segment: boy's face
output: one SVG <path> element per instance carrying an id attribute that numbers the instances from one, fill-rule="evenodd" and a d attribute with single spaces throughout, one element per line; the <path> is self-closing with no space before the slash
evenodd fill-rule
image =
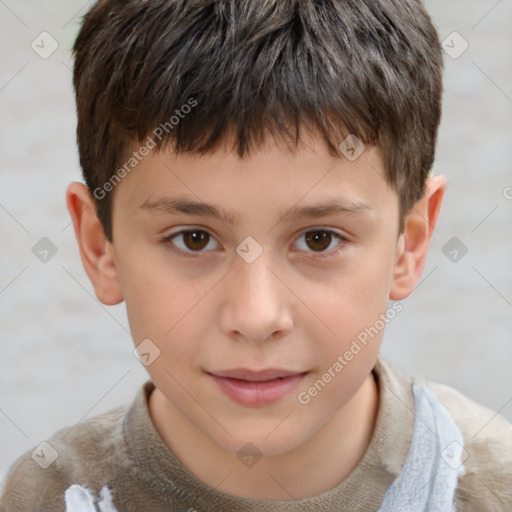
<path id="1" fill-rule="evenodd" d="M 403 247 L 398 232 L 399 195 L 385 182 L 383 163 L 377 148 L 368 146 L 356 161 L 330 156 L 323 144 L 308 138 L 308 145 L 294 156 L 287 148 L 269 143 L 244 161 L 222 150 L 206 156 L 175 156 L 171 152 L 151 153 L 116 187 L 113 204 L 114 255 L 118 283 L 125 301 L 135 346 L 145 341 L 152 362 L 146 367 L 152 380 L 167 400 L 168 414 L 179 414 L 225 449 L 235 452 L 249 441 L 265 454 L 285 453 L 307 440 L 354 398 L 374 365 L 383 333 L 382 320 L 388 306 L 395 265 Z M 294 375 L 284 380 L 257 384 L 247 382 L 259 378 L 250 374 L 244 382 L 218 376 L 234 369 L 286 371 Z M 209 204 L 233 218 L 224 221 L 205 213 L 205 208 L 190 208 L 187 214 L 174 213 L 167 202 L 178 200 Z M 299 216 L 294 210 L 337 202 L 346 208 L 315 217 Z M 368 328 L 372 333 L 358 351 L 352 343 Z M 327 372 L 322 383 L 309 390 Z M 192 234 L 178 234 L 183 230 L 195 230 Z M 164 239 L 175 233 L 174 241 Z"/>

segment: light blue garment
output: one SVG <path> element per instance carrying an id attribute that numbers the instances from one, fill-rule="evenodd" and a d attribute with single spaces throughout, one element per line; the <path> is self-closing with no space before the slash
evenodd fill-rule
<path id="1" fill-rule="evenodd" d="M 447 409 L 439 401 L 432 391 L 425 387 L 413 385 L 413 390 L 415 401 L 415 417 L 413 434 L 410 449 L 400 474 L 386 492 L 381 507 L 376 512 L 456 512 L 454 501 L 458 478 L 464 474 L 463 460 L 467 454 L 464 449 L 462 435 Z"/>
<path id="2" fill-rule="evenodd" d="M 66 512 L 97 512 L 98 510 L 101 512 L 118 512 L 112 503 L 112 499 L 110 491 L 106 485 L 101 489 L 100 498 L 95 506 L 96 500 L 89 490 L 73 483 L 65 492 L 65 496 Z"/>

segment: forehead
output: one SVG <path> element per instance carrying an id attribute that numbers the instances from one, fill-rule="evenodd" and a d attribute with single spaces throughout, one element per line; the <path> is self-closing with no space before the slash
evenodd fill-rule
<path id="1" fill-rule="evenodd" d="M 193 153 L 175 153 L 168 147 L 161 150 L 149 152 L 123 180 L 115 194 L 123 196 L 118 200 L 127 207 L 136 208 L 148 213 L 186 214 L 220 219 L 225 223 L 235 225 L 241 222 L 241 212 L 260 212 L 264 209 L 274 209 L 280 218 L 289 214 L 295 218 L 317 218 L 338 213 L 357 215 L 368 213 L 384 204 L 386 195 L 395 194 L 386 181 L 382 157 L 377 146 L 367 146 L 357 159 L 351 160 L 343 156 L 334 158 L 320 140 L 309 138 L 296 152 L 281 143 L 269 141 L 241 160 L 227 145 L 217 150 L 201 155 Z"/>
<path id="2" fill-rule="evenodd" d="M 234 210 L 226 209 L 222 206 L 190 199 L 185 196 L 159 196 L 155 198 L 146 200 L 139 209 L 152 213 L 165 213 L 177 215 L 191 215 L 214 218 L 220 220 L 225 224 L 236 225 L 241 224 L 241 215 Z M 353 215 L 363 214 L 372 210 L 372 206 L 365 202 L 354 202 L 349 199 L 339 197 L 334 199 L 309 204 L 305 206 L 296 205 L 287 211 L 278 211 L 278 217 L 290 217 L 295 220 L 314 219 L 338 214 Z"/>

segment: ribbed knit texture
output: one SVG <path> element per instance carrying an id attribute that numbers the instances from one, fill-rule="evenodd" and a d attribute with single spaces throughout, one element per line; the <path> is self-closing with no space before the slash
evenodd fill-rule
<path id="1" fill-rule="evenodd" d="M 32 448 L 13 463 L 0 491 L 0 512 L 65 512 L 64 493 L 73 484 L 81 485 L 97 496 L 105 485 L 110 488 L 114 503 L 119 512 L 187 512 L 302 511 L 375 512 L 381 505 L 385 492 L 399 474 L 409 451 L 414 423 L 414 398 L 411 384 L 418 381 L 408 379 L 381 358 L 374 369 L 380 392 L 380 403 L 375 429 L 367 450 L 355 469 L 338 485 L 318 495 L 298 500 L 264 500 L 248 499 L 225 494 L 206 485 L 191 473 L 174 455 L 157 433 L 148 412 L 148 398 L 155 385 L 150 381 L 143 383 L 132 403 L 91 418 L 75 426 L 61 429 L 47 441 L 60 455 L 48 469 L 40 468 L 31 457 Z M 432 385 L 431 389 L 450 412 L 464 437 L 464 445 L 469 455 L 466 464 L 466 475 L 461 478 L 457 492 L 459 512 L 512 511 L 512 426 L 502 418 L 446 386 Z"/>

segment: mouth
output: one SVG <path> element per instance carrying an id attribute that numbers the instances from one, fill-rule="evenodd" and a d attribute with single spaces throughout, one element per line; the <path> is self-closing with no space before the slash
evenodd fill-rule
<path id="1" fill-rule="evenodd" d="M 276 402 L 284 397 L 292 391 L 304 378 L 310 372 L 299 372 L 280 369 L 250 370 L 248 369 L 238 368 L 227 370 L 207 373 L 216 383 L 220 389 L 227 397 L 236 402 L 249 407 L 263 407 Z"/>

